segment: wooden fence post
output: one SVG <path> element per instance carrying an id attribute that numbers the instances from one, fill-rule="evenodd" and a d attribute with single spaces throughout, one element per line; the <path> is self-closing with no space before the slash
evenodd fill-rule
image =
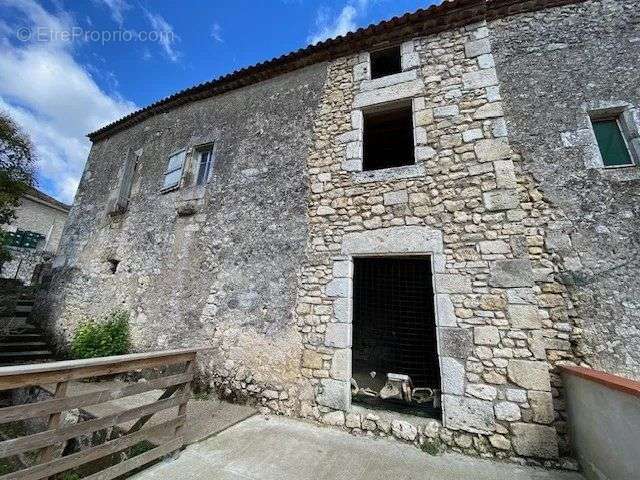
<path id="1" fill-rule="evenodd" d="M 179 406 L 178 413 L 178 417 L 185 416 L 186 418 L 187 411 L 187 407 L 191 392 L 191 381 L 190 381 L 182 385 L 180 393 L 182 398 L 182 402 Z M 178 438 L 184 435 L 184 431 L 186 424 L 186 422 L 177 426 L 174 433 L 174 438 Z M 194 360 L 190 360 L 186 362 L 185 373 L 191 377 L 194 369 Z M 178 457 L 182 448 L 184 445 L 184 440 L 179 449 L 174 452 L 174 458 Z"/>
<path id="2" fill-rule="evenodd" d="M 57 445 L 53 444 L 44 448 L 40 453 L 38 463 L 46 463 L 52 460 Z M 47 430 L 55 430 L 61 427 L 62 413 L 61 411 L 59 412 L 55 412 L 49 415 Z M 67 390 L 68 382 L 64 381 L 56 384 L 54 398 L 57 399 L 65 398 Z M 63 443 L 63 450 L 64 448 L 64 442 Z"/>

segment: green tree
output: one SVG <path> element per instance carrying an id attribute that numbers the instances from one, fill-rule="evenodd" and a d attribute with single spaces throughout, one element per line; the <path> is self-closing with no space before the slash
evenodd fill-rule
<path id="1" fill-rule="evenodd" d="M 34 182 L 35 166 L 36 162 L 31 142 L 28 136 L 24 133 L 7 113 L 0 111 L 0 269 L 5 261 L 10 260 L 10 255 L 4 246 L 5 242 L 5 234 L 2 227 L 11 223 L 15 216 L 15 211 L 21 196 Z"/>

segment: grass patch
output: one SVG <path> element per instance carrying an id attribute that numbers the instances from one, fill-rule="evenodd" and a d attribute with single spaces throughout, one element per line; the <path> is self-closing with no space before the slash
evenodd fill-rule
<path id="1" fill-rule="evenodd" d="M 152 443 L 148 441 L 144 440 L 144 441 L 138 443 L 129 449 L 127 457 L 131 458 L 142 454 L 146 452 L 155 448 L 156 446 Z"/>
<path id="2" fill-rule="evenodd" d="M 199 401 L 207 401 L 211 399 L 212 397 L 212 393 L 208 391 L 199 391 L 192 394 L 192 400 Z"/>
<path id="3" fill-rule="evenodd" d="M 441 443 L 439 439 L 427 438 L 421 446 L 421 449 L 425 452 L 430 455 L 439 455 L 441 447 Z"/>

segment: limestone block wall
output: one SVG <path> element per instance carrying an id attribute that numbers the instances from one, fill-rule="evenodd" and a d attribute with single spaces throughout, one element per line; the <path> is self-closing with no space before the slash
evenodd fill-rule
<path id="1" fill-rule="evenodd" d="M 300 414 L 362 433 L 395 436 L 418 443 L 442 442 L 452 449 L 506 458 L 515 456 L 553 459 L 566 452 L 566 438 L 558 378 L 550 372 L 554 361 L 573 357 L 571 341 L 580 334 L 569 315 L 571 305 L 565 287 L 553 279 L 558 267 L 545 246 L 545 226 L 555 213 L 521 167 L 522 158 L 512 150 L 507 132 L 497 74 L 494 65 L 489 29 L 484 23 L 403 43 L 403 54 L 415 52 L 417 59 L 394 78 L 367 80 L 367 54 L 358 54 L 332 62 L 314 127 L 314 145 L 307 161 L 311 194 L 308 201 L 309 237 L 298 290 L 297 319 L 304 349 L 302 359 L 303 393 Z M 355 255 L 430 254 L 433 263 L 443 395 L 443 422 L 392 417 L 362 412 L 350 405 L 351 348 L 351 262 Z M 411 100 L 417 164 L 405 167 L 369 172 L 361 172 L 362 109 L 375 104 Z"/>
<path id="2" fill-rule="evenodd" d="M 513 147 L 522 154 L 524 170 L 534 178 L 548 202 L 556 208 L 556 214 L 546 229 L 545 246 L 561 266 L 560 279 L 570 293 L 574 312 L 581 321 L 582 339 L 577 346 L 583 361 L 593 367 L 640 380 L 640 286 L 637 281 L 640 255 L 640 213 L 638 199 L 640 180 L 640 166 L 604 169 L 588 115 L 607 110 L 620 112 L 628 128 L 630 148 L 638 150 L 640 131 L 640 92 L 638 88 L 638 49 L 640 45 L 640 3 L 636 0 L 592 0 L 572 5 L 502 19 L 491 23 L 491 40 L 503 97 L 503 105 Z"/>

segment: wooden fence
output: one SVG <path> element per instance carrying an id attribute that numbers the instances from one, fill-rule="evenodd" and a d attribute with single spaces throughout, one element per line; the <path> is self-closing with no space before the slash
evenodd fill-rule
<path id="1" fill-rule="evenodd" d="M 0 458 L 14 457 L 32 451 L 37 451 L 35 464 L 15 472 L 0 476 L 0 480 L 34 480 L 50 478 L 62 472 L 72 470 L 105 457 L 121 452 L 141 442 L 153 440 L 154 448 L 87 476 L 85 480 L 110 480 L 138 468 L 152 461 L 182 448 L 187 403 L 190 396 L 196 350 L 189 349 L 134 354 L 85 360 L 68 361 L 0 368 L 0 391 L 39 385 L 52 385 L 53 398 L 31 403 L 0 408 L 0 424 L 41 417 L 48 418 L 47 429 L 41 432 L 0 442 Z M 116 413 L 65 426 L 62 422 L 64 412 L 154 390 L 165 390 L 157 401 Z M 67 396 L 68 382 L 78 380 L 137 371 L 143 369 L 163 369 L 171 372 L 144 382 L 131 383 L 123 387 Z M 132 421 L 136 421 L 123 435 L 79 452 L 54 458 L 54 453 L 69 440 Z M 177 407 L 176 417 L 151 426 L 144 427 L 155 413 Z"/>

